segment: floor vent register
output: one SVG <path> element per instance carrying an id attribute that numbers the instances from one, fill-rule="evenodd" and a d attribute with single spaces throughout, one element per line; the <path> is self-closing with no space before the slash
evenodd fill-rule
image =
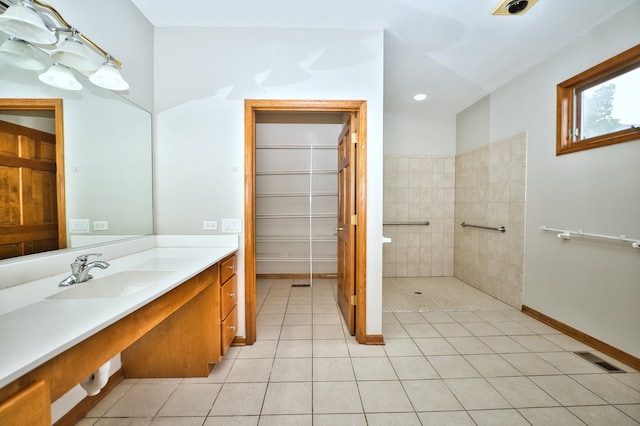
<path id="1" fill-rule="evenodd" d="M 574 352 L 575 354 L 588 361 L 603 369 L 608 372 L 613 373 L 624 373 L 625 371 L 618 368 L 610 363 L 606 361 L 594 354 L 590 352 Z"/>

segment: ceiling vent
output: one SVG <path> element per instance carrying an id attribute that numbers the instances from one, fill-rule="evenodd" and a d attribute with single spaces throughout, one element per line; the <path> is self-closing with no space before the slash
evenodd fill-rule
<path id="1" fill-rule="evenodd" d="M 538 0 L 505 0 L 491 13 L 494 15 L 522 15 L 532 7 Z"/>

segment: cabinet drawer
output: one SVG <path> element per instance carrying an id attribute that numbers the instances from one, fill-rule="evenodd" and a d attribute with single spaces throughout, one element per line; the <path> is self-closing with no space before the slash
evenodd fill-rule
<path id="1" fill-rule="evenodd" d="M 51 408 L 49 388 L 47 384 L 43 381 L 38 381 L 8 398 L 0 403 L 0 424 L 5 425 L 51 426 Z"/>
<path id="2" fill-rule="evenodd" d="M 234 254 L 221 262 L 220 275 L 220 283 L 223 284 L 232 276 L 235 274 L 237 266 L 237 256 L 238 255 Z"/>
<path id="3" fill-rule="evenodd" d="M 221 326 L 221 354 L 224 355 L 230 346 L 234 339 L 237 333 L 237 306 L 234 306 L 232 310 L 222 323 Z"/>
<path id="4" fill-rule="evenodd" d="M 221 320 L 224 320 L 236 304 L 237 302 L 237 276 L 233 275 L 221 288 L 221 294 L 220 298 L 221 302 Z"/>

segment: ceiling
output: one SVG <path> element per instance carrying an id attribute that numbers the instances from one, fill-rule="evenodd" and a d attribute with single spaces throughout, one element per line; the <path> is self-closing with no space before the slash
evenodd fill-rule
<path id="1" fill-rule="evenodd" d="M 294 28 L 385 29 L 385 111 L 423 110 L 434 113 L 455 114 L 525 71 L 555 51 L 637 0 L 539 0 L 522 16 L 495 16 L 491 14 L 502 0 L 325 0 L 313 2 L 294 0 L 238 0 L 230 1 L 192 0 L 178 7 L 175 0 L 131 0 L 154 26 L 176 26 Z M 430 97 L 422 102 L 415 102 L 412 97 L 417 93 L 426 93 Z"/>

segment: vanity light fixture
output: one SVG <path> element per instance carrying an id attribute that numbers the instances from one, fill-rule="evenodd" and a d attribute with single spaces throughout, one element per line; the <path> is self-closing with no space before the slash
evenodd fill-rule
<path id="1" fill-rule="evenodd" d="M 51 29 L 46 26 L 42 17 L 35 9 L 30 0 L 22 0 L 8 7 L 0 17 L 0 30 L 12 36 L 31 43 L 49 45 L 57 42 L 57 35 Z"/>
<path id="2" fill-rule="evenodd" d="M 48 85 L 58 88 L 68 90 L 78 90 L 82 89 L 82 86 L 73 75 L 70 69 L 63 65 L 55 63 L 46 71 L 38 76 L 39 80 Z"/>
<path id="3" fill-rule="evenodd" d="M 52 59 L 57 62 L 80 71 L 95 71 L 99 65 L 91 60 L 90 53 L 87 47 L 83 44 L 77 34 L 75 30 L 72 34 L 66 37 L 62 42 L 58 48 L 50 53 Z"/>
<path id="4" fill-rule="evenodd" d="M 98 86 L 112 90 L 121 91 L 127 90 L 129 86 L 117 69 L 123 64 L 68 23 L 55 8 L 38 0 L 3 0 L 0 4 L 0 11 L 5 10 L 0 16 L 0 31 L 4 32 L 17 41 L 28 43 L 50 55 L 55 62 L 51 69 L 39 76 L 39 80 L 57 87 L 70 90 L 79 90 L 78 86 L 82 87 L 73 76 L 71 69 L 86 74 L 96 71 L 97 75 L 90 75 L 90 81 Z M 69 75 L 76 83 L 68 83 L 52 84 L 53 81 L 70 81 Z M 10 55 L 17 56 L 18 49 L 10 45 Z M 91 57 L 95 54 L 100 57 L 104 63 L 99 67 L 100 59 Z M 0 49 L 0 60 L 4 50 L 4 43 Z M 22 49 L 27 57 L 30 50 Z M 12 65 L 19 61 L 12 57 Z M 54 74 L 55 78 L 49 75 L 50 70 Z M 65 34 L 67 35 L 63 40 L 60 36 Z M 29 69 L 44 69 L 40 68 L 26 68 Z"/>
<path id="5" fill-rule="evenodd" d="M 11 37 L 0 46 L 0 63 L 4 62 L 11 65 L 22 69 L 33 70 L 43 70 L 46 66 L 36 58 L 32 49 L 27 43 L 21 40 Z"/>
<path id="6" fill-rule="evenodd" d="M 128 83 L 124 80 L 116 68 L 116 67 L 111 57 L 107 57 L 107 61 L 100 66 L 95 73 L 89 76 L 90 81 L 97 86 L 116 91 L 123 91 L 128 89 L 129 87 Z"/>

